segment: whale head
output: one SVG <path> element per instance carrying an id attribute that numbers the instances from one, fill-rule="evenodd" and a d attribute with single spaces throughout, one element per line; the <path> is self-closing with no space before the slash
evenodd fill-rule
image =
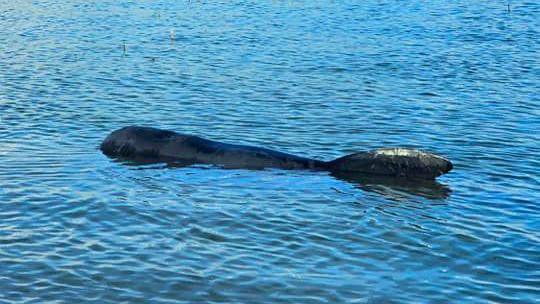
<path id="1" fill-rule="evenodd" d="M 101 151 L 106 155 L 113 157 L 137 157 L 156 158 L 160 157 L 160 151 L 176 134 L 175 132 L 148 127 L 130 126 L 116 130 L 106 137 L 100 146 Z"/>

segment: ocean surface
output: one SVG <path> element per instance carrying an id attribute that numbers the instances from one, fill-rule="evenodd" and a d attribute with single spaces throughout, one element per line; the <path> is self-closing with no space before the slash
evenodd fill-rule
<path id="1" fill-rule="evenodd" d="M 536 1 L 178 1 L 20 1 L 0 0 L 0 303 L 540 303 L 540 3 Z M 226 142 L 256 145 L 325 160 L 367 149 L 398 146 L 421 148 L 450 158 L 455 169 L 434 183 L 417 183 L 365 177 L 333 176 L 325 172 L 270 170 L 229 170 L 208 166 L 173 167 L 162 164 L 137 165 L 107 159 L 97 148 L 106 135 L 117 128 L 132 124 L 164 128 Z"/>

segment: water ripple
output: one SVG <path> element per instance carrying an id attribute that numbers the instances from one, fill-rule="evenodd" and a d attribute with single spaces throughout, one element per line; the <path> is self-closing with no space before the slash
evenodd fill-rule
<path id="1" fill-rule="evenodd" d="M 165 303 L 223 302 L 240 303 L 414 303 L 419 302 L 502 303 L 534 303 L 540 296 L 540 238 L 538 156 L 540 149 L 538 97 L 540 6 L 533 2 L 500 3 L 485 1 L 474 3 L 329 2 L 315 1 L 232 2 L 156 1 L 149 3 L 122 1 L 0 1 L 0 78 L 0 301 L 12 303 L 44 302 Z M 112 130 L 130 124 L 157 126 L 228 142 L 257 145 L 326 160 L 361 150 L 386 146 L 405 146 L 425 149 L 451 158 L 456 169 L 435 183 L 415 183 L 314 172 L 226 170 L 205 166 L 176 167 L 163 164 L 140 165 L 111 161 L 98 151 L 99 142 Z"/>

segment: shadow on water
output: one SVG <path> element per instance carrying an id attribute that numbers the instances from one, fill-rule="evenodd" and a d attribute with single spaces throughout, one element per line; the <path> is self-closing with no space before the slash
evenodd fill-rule
<path id="1" fill-rule="evenodd" d="M 376 193 L 392 199 L 403 199 L 405 195 L 412 195 L 434 200 L 445 199 L 449 197 L 451 190 L 448 186 L 440 183 L 435 180 L 428 180 L 404 178 L 354 173 L 332 172 L 330 176 L 343 181 L 353 184 L 358 188 L 364 191 Z M 150 158 L 136 157 L 138 158 L 114 158 L 113 160 L 124 165 L 130 166 L 142 169 L 148 169 L 148 166 L 156 166 L 156 168 L 182 168 L 201 164 L 191 161 L 181 161 L 177 160 L 165 161 L 160 161 Z M 206 165 L 202 165 L 201 168 L 206 167 Z M 224 167 L 223 170 L 228 170 Z"/>
<path id="2" fill-rule="evenodd" d="M 354 173 L 334 172 L 330 174 L 340 180 L 342 180 L 356 185 L 356 187 L 364 191 L 374 192 L 393 199 L 403 198 L 404 194 L 423 197 L 429 199 L 445 199 L 449 197 L 451 190 L 448 186 L 440 183 L 435 180 L 428 180 L 376 175 L 370 175 Z"/>

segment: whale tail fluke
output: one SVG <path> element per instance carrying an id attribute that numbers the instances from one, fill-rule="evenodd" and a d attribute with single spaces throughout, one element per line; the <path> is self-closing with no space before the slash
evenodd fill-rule
<path id="1" fill-rule="evenodd" d="M 427 179 L 433 179 L 452 170 L 453 166 L 451 162 L 443 157 L 413 149 L 397 148 L 385 148 L 370 151 L 351 154 L 332 161 L 328 162 L 328 166 L 331 171 L 342 172 L 351 172 L 412 178 Z"/>

